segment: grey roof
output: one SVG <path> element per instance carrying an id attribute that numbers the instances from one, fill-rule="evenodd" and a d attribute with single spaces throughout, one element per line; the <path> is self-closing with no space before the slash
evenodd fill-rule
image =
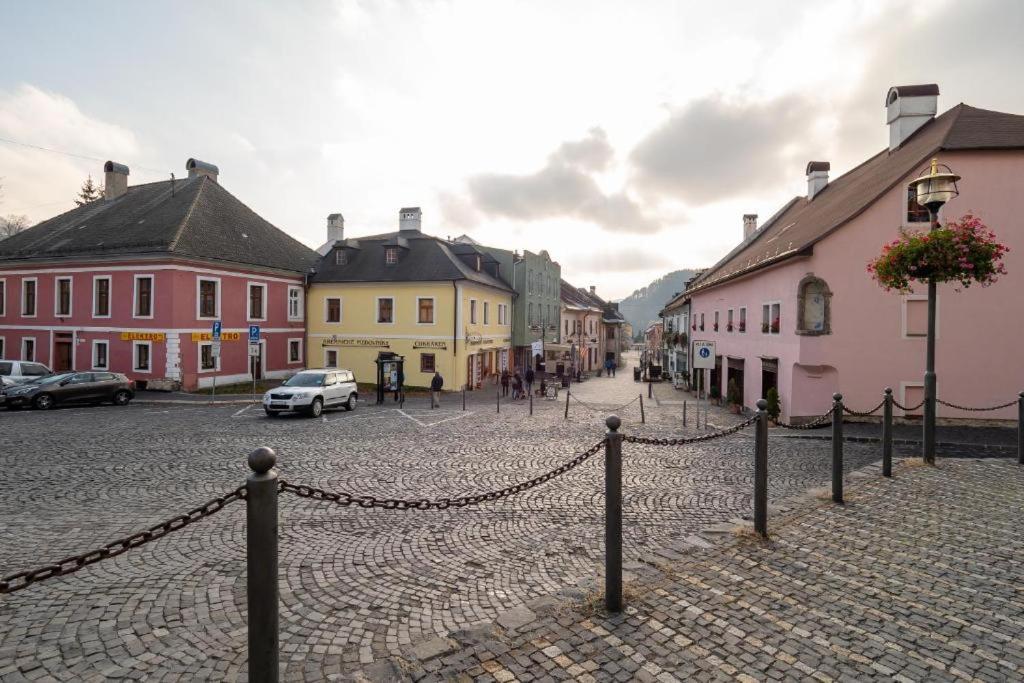
<path id="1" fill-rule="evenodd" d="M 467 280 L 512 292 L 503 281 L 487 272 L 477 271 L 459 255 L 480 254 L 484 263 L 497 263 L 493 258 L 471 245 L 455 245 L 441 239 L 415 231 L 406 231 L 392 233 L 339 241 L 329 253 L 320 259 L 312 278 L 312 282 L 407 282 Z M 399 240 L 404 243 L 399 251 L 397 264 L 389 265 L 385 263 L 384 247 L 399 245 Z M 340 248 L 346 251 L 346 263 L 337 264 L 335 253 Z"/>
<path id="2" fill-rule="evenodd" d="M 144 255 L 184 256 L 305 273 L 318 257 L 316 253 L 258 215 L 215 181 L 204 175 L 190 179 L 172 181 L 165 181 L 129 186 L 126 194 L 111 200 L 100 199 L 47 220 L 0 243 L 0 261 L 84 258 Z"/>

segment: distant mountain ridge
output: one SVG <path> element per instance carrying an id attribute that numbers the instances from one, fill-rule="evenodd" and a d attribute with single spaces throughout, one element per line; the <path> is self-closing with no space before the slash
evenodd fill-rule
<path id="1" fill-rule="evenodd" d="M 683 291 L 685 282 L 695 275 L 696 270 L 690 269 L 681 269 L 667 274 L 655 280 L 648 285 L 635 291 L 619 303 L 619 310 L 634 329 L 634 333 L 641 332 L 653 321 L 657 320 L 660 311 L 676 293 Z"/>

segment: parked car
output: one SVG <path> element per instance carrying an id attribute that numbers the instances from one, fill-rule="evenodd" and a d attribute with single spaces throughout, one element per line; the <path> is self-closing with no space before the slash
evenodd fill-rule
<path id="1" fill-rule="evenodd" d="M 0 376 L 6 377 L 17 383 L 21 383 L 36 378 L 53 374 L 52 370 L 44 364 L 30 361 L 8 360 L 0 360 Z"/>
<path id="2" fill-rule="evenodd" d="M 123 374 L 107 372 L 69 372 L 50 375 L 25 382 L 8 388 L 6 392 L 6 408 L 11 409 L 30 407 L 45 410 L 60 404 L 112 402 L 116 406 L 127 406 L 134 396 L 134 383 Z"/>
<path id="3" fill-rule="evenodd" d="M 279 387 L 266 392 L 263 398 L 263 405 L 267 416 L 273 416 L 281 412 L 298 411 L 306 412 L 313 417 L 319 417 L 326 407 L 340 406 L 350 411 L 355 409 L 358 398 L 358 390 L 354 375 L 350 370 L 328 368 L 301 371 L 291 377 Z"/>
<path id="4" fill-rule="evenodd" d="M 6 398 L 6 392 L 8 388 L 17 385 L 14 381 L 8 377 L 0 376 L 0 405 L 4 405 Z"/>

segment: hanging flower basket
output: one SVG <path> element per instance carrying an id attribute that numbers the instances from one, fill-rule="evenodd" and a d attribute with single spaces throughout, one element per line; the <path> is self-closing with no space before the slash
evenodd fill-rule
<path id="1" fill-rule="evenodd" d="M 1010 249 L 997 241 L 994 234 L 974 215 L 967 214 L 931 232 L 906 231 L 899 238 L 884 246 L 880 256 L 868 264 L 867 270 L 886 291 L 911 291 L 911 281 L 957 282 L 957 291 L 976 282 L 986 288 L 1007 272 L 1001 259 Z"/>

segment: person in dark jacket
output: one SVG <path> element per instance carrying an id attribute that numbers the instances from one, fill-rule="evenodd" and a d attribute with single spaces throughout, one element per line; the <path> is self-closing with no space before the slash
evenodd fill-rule
<path id="1" fill-rule="evenodd" d="M 503 369 L 501 373 L 500 380 L 501 385 L 502 389 L 502 396 L 509 396 L 509 391 L 510 377 L 507 369 Z"/>
<path id="2" fill-rule="evenodd" d="M 533 385 L 535 378 L 535 374 L 533 368 L 528 368 L 525 374 L 526 389 L 528 393 L 528 395 L 533 393 Z"/>
<path id="3" fill-rule="evenodd" d="M 431 394 L 431 409 L 439 407 L 440 403 L 440 393 L 443 386 L 443 379 L 439 372 L 435 372 L 430 384 Z"/>
<path id="4" fill-rule="evenodd" d="M 395 402 L 404 401 L 402 394 L 404 390 L 404 372 L 401 368 L 397 370 L 395 387 L 394 392 L 394 398 Z"/>

